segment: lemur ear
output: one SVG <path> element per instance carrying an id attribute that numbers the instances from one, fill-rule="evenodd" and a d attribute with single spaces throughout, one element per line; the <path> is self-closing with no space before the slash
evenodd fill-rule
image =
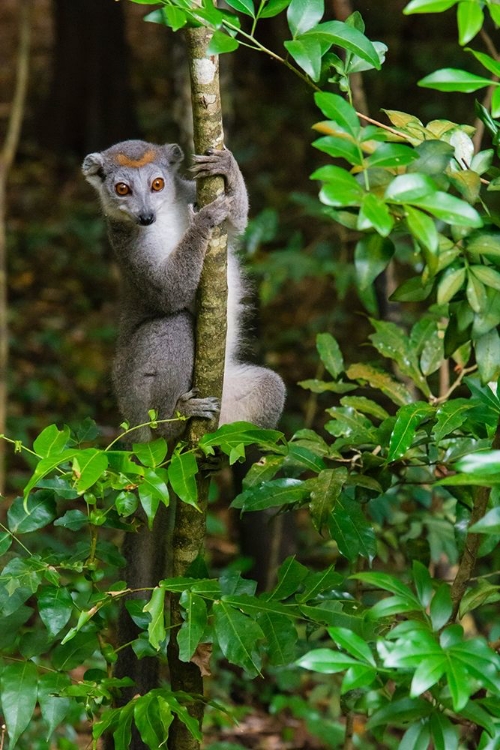
<path id="1" fill-rule="evenodd" d="M 178 168 L 184 157 L 184 153 L 178 144 L 166 144 L 164 148 L 169 165 L 174 169 Z"/>
<path id="2" fill-rule="evenodd" d="M 96 152 L 88 155 L 85 158 L 82 165 L 82 172 L 88 181 L 95 184 L 95 178 L 99 178 L 100 182 L 104 180 L 105 176 L 103 168 L 104 161 L 101 153 Z"/>

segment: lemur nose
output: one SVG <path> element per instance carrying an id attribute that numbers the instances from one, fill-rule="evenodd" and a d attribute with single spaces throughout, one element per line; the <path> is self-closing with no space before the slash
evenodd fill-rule
<path id="1" fill-rule="evenodd" d="M 155 220 L 155 214 L 153 213 L 143 213 L 145 214 L 140 214 L 138 217 L 138 223 L 143 226 L 147 226 L 152 224 Z"/>

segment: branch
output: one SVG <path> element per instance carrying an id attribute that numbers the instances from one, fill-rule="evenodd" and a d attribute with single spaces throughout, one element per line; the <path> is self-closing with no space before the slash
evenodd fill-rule
<path id="1" fill-rule="evenodd" d="M 221 400 L 224 369 L 227 319 L 226 307 L 227 289 L 227 234 L 218 227 L 212 234 L 205 258 L 198 294 L 198 305 L 196 323 L 196 350 L 193 382 L 201 397 L 214 396 Z M 190 71 L 194 127 L 194 145 L 196 153 L 203 153 L 209 148 L 221 148 L 223 144 L 222 117 L 219 84 L 218 56 L 207 57 L 206 52 L 212 32 L 202 27 L 189 29 L 186 32 Z M 205 537 L 206 510 L 210 478 L 199 472 L 197 476 L 199 510 L 178 500 L 172 542 L 172 576 L 182 576 L 202 551 Z M 168 657 L 172 689 L 199 695 L 203 695 L 203 680 L 197 664 L 180 661 L 176 635 L 183 621 L 177 595 L 171 598 L 171 636 L 168 649 Z M 183 723 L 175 718 L 169 733 L 168 747 L 172 750 L 199 750 L 199 743 L 192 736 Z M 223 177 L 212 177 L 198 182 L 197 203 L 201 207 L 211 202 L 225 190 Z M 216 420 L 209 424 L 206 420 L 192 419 L 188 429 L 188 442 L 195 447 L 203 434 L 217 428 Z M 204 707 L 202 700 L 190 704 L 189 711 L 201 725 Z"/>

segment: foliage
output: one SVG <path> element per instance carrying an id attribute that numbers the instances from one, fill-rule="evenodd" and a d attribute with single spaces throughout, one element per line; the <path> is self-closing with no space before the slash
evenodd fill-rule
<path id="1" fill-rule="evenodd" d="M 499 452 L 500 305 L 500 237 L 495 198 L 500 173 L 494 162 L 499 143 L 499 82 L 458 69 L 442 69 L 420 81 L 424 87 L 466 92 L 493 85 L 491 112 L 478 103 L 475 110 L 491 137 L 493 147 L 475 153 L 472 127 L 441 119 L 425 123 L 409 113 L 387 110 L 390 125 L 365 121 L 352 105 L 350 74 L 382 67 L 385 46 L 369 40 L 358 12 L 344 22 L 323 20 L 323 0 L 269 0 L 255 7 L 252 0 L 228 0 L 230 11 L 182 0 L 133 0 L 145 5 L 161 5 L 146 17 L 177 30 L 188 24 L 213 28 L 212 54 L 235 51 L 241 43 L 273 56 L 310 84 L 323 119 L 314 126 L 319 136 L 313 146 L 330 160 L 310 176 L 320 182 L 322 214 L 356 233 L 355 274 L 358 291 L 371 314 L 370 355 L 361 362 L 346 363 L 339 344 L 329 332 L 317 335 L 317 348 L 324 374 L 299 384 L 319 398 L 330 398 L 323 433 L 303 427 L 287 441 L 282 433 L 236 422 L 202 438 L 195 450 L 181 442 L 172 451 L 162 438 L 118 450 L 116 440 L 102 449 L 91 420 L 74 430 L 47 426 L 31 447 L 9 440 L 31 460 L 33 472 L 23 494 L 12 503 L 0 542 L 6 563 L 0 575 L 0 613 L 5 664 L 2 671 L 1 698 L 11 748 L 20 742 L 38 705 L 48 738 L 70 712 L 83 711 L 93 722 L 94 743 L 106 731 L 112 732 L 117 750 L 128 747 L 134 723 L 149 748 L 161 747 L 175 714 L 198 740 L 202 737 L 187 708 L 198 697 L 161 688 L 117 708 L 112 704 L 130 680 L 113 677 L 116 650 L 106 635 L 119 601 L 133 592 L 115 574 L 123 561 L 114 542 L 114 532 L 134 533 L 140 525 L 139 509 L 150 528 L 159 506 L 169 504 L 169 492 L 197 508 L 196 480 L 201 460 L 223 454 L 232 465 L 245 459 L 247 446 L 257 445 L 264 457 L 251 468 L 232 506 L 242 511 L 307 509 L 321 546 L 330 554 L 331 565 L 311 569 L 291 556 L 281 563 L 273 590 L 257 594 L 255 583 L 230 570 L 215 578 L 199 559 L 184 578 L 167 578 L 126 605 L 141 633 L 132 646 L 139 657 L 164 654 L 169 632 L 164 603 L 169 594 L 179 594 L 184 621 L 178 635 L 180 658 L 206 669 L 212 648 L 251 677 L 292 665 L 317 673 L 337 687 L 345 717 L 366 716 L 359 731 L 366 748 L 390 741 L 402 748 L 456 748 L 470 741 L 482 749 L 497 747 L 500 732 L 499 659 L 485 612 L 500 599 L 500 587 L 489 582 L 489 572 L 472 577 L 477 557 L 491 555 L 500 537 Z M 397 304 L 411 303 L 415 322 L 403 324 L 375 318 L 373 284 L 387 269 L 411 254 L 413 275 L 398 285 L 391 298 Z M 497 3 L 468 0 L 411 0 L 405 13 L 440 12 L 456 6 L 461 45 L 467 44 L 480 31 L 486 9 L 499 24 Z M 285 11 L 290 32 L 285 57 L 263 46 L 255 35 L 259 22 Z M 451 585 L 428 571 L 444 561 L 459 566 Z M 331 746 L 349 740 L 350 722 L 332 724 Z M 499 74 L 498 62 L 492 55 L 470 50 L 487 73 Z M 467 634 L 455 618 L 474 613 L 480 634 Z M 51 531 L 40 554 L 30 552 L 30 534 Z M 307 716 L 299 702 L 280 696 L 273 704 Z M 122 437 L 133 441 L 133 430 L 126 425 Z M 151 413 L 151 430 L 161 422 Z M 333 86 L 348 96 L 324 90 Z"/>

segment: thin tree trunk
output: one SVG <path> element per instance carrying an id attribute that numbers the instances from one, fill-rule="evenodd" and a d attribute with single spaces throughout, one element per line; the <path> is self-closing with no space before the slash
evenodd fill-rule
<path id="1" fill-rule="evenodd" d="M 7 275 L 6 188 L 8 176 L 15 157 L 19 141 L 24 114 L 28 80 L 30 41 L 30 28 L 32 0 L 21 0 L 19 10 L 19 39 L 16 70 L 16 81 L 5 141 L 0 154 L 0 434 L 5 434 L 6 424 L 8 358 L 8 322 Z M 5 442 L 0 439 L 0 495 L 5 490 Z"/>
<path id="2" fill-rule="evenodd" d="M 196 352 L 194 372 L 194 384 L 202 397 L 213 396 L 221 399 L 224 367 L 226 333 L 227 263 L 227 234 L 218 228 L 213 233 L 206 255 L 199 290 L 196 326 Z M 219 79 L 218 57 L 205 57 L 211 34 L 204 27 L 186 31 L 190 72 L 194 130 L 194 147 L 196 153 L 203 153 L 209 148 L 223 148 L 223 134 Z M 206 510 L 210 478 L 198 473 L 198 495 L 200 511 L 178 500 L 172 543 L 172 575 L 183 576 L 190 564 L 202 553 L 205 535 Z M 178 597 L 173 596 L 171 602 L 171 633 L 168 651 L 168 657 L 172 689 L 203 695 L 203 680 L 199 667 L 192 662 L 187 663 L 179 660 L 176 633 L 182 622 Z M 168 746 L 170 750 L 199 750 L 199 744 L 180 721 L 174 720 L 170 730 Z M 209 203 L 225 189 L 222 176 L 203 180 L 198 183 L 197 203 L 200 207 Z M 188 441 L 195 446 L 204 433 L 217 428 L 217 420 L 207 424 L 206 420 L 192 420 L 188 432 Z M 188 707 L 201 726 L 204 705 L 201 700 Z"/>

